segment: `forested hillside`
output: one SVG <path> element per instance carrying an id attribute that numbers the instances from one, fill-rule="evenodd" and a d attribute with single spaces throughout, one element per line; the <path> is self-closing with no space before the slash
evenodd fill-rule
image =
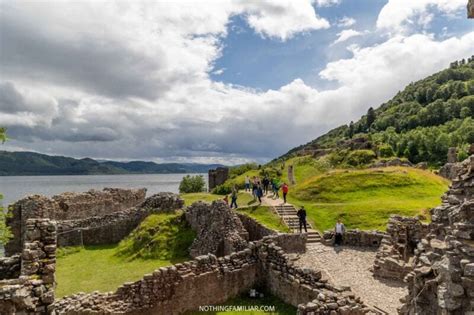
<path id="1" fill-rule="evenodd" d="M 52 156 L 31 152 L 14 152 L 0 151 L 0 176 L 5 175 L 80 175 L 103 174 L 153 174 L 176 173 L 202 173 L 206 172 L 210 169 L 222 165 L 214 164 L 172 163 L 167 163 L 159 164 L 152 162 L 135 161 L 129 162 L 121 162 L 109 161 L 101 162 L 90 158 L 78 159 L 61 156 Z"/>
<path id="2" fill-rule="evenodd" d="M 384 157 L 395 156 L 407 158 L 414 163 L 425 161 L 433 165 L 439 165 L 446 162 L 446 154 L 449 147 L 457 147 L 461 159 L 466 156 L 468 145 L 474 142 L 474 56 L 458 61 L 452 63 L 449 68 L 409 85 L 390 100 L 375 109 L 369 108 L 368 112 L 357 121 L 334 129 L 307 144 L 294 148 L 282 157 L 287 158 L 301 150 L 336 149 L 351 139 L 365 140 L 370 148 L 378 155 Z"/>

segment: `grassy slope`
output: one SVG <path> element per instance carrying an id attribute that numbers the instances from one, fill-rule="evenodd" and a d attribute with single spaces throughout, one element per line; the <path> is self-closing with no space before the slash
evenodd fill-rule
<path id="1" fill-rule="evenodd" d="M 371 169 L 331 170 L 324 157 L 317 160 L 309 157 L 293 157 L 285 162 L 285 169 L 282 173 L 281 182 L 288 182 L 287 167 L 293 164 L 296 181 L 296 185 L 290 187 L 288 201 L 298 207 L 304 205 L 307 210 L 309 219 L 320 232 L 332 228 L 338 217 L 342 217 L 347 227 L 352 228 L 385 230 L 388 217 L 392 214 L 410 215 L 427 214 L 427 209 L 437 206 L 441 201 L 440 197 L 447 190 L 448 181 L 430 172 L 411 168 L 396 167 L 379 169 Z"/>
<path id="2" fill-rule="evenodd" d="M 269 228 L 282 232 L 291 232 L 288 228 L 280 219 L 278 215 L 274 213 L 266 206 L 253 206 L 251 207 L 241 208 L 240 207 L 238 211 L 246 215 L 255 219 L 255 220 Z"/>
<path id="3" fill-rule="evenodd" d="M 125 282 L 140 280 L 144 274 L 149 273 L 160 267 L 170 265 L 177 262 L 176 258 L 172 263 L 170 260 L 145 260 L 141 259 L 129 260 L 117 256 L 117 245 L 108 245 L 106 246 L 88 246 L 76 252 L 65 255 L 58 256 L 57 263 L 56 279 L 57 283 L 56 294 L 56 298 L 80 292 L 91 292 L 96 290 L 104 292 L 109 291 L 113 291 L 119 286 Z"/>
<path id="4" fill-rule="evenodd" d="M 420 214 L 428 215 L 426 210 L 440 204 L 440 197 L 446 190 L 449 182 L 430 172 L 411 168 L 391 167 L 392 168 L 356 170 L 338 170 L 315 176 L 298 183 L 290 192 L 288 200 L 296 205 L 305 205 L 309 218 L 320 231 L 332 228 L 338 217 L 342 217 L 348 228 L 373 229 L 385 230 L 387 220 L 391 213 L 412 216 Z"/>
<path id="5" fill-rule="evenodd" d="M 60 297 L 78 292 L 107 291 L 113 291 L 122 283 L 141 279 L 145 273 L 149 273 L 160 267 L 188 260 L 187 249 L 194 238 L 194 233 L 187 227 L 177 221 L 177 215 L 169 214 L 150 215 L 128 238 L 126 238 L 118 245 L 96 246 L 86 246 L 85 248 L 61 249 L 58 255 L 56 278 L 58 284 L 55 296 Z"/>
<path id="6" fill-rule="evenodd" d="M 215 200 L 221 200 L 225 197 L 223 195 L 219 195 L 207 193 L 189 193 L 185 194 L 180 194 L 180 197 L 184 199 L 186 207 L 197 201 L 202 201 L 211 202 Z M 255 203 L 251 195 L 243 192 L 240 192 L 238 196 L 237 203 L 239 207 L 245 206 L 249 206 Z M 231 202 L 230 195 L 229 196 L 229 203 Z"/>

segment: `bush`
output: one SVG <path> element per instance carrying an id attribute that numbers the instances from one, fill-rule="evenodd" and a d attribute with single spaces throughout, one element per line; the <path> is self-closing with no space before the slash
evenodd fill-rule
<path id="1" fill-rule="evenodd" d="M 383 158 L 386 158 L 394 156 L 395 154 L 392 147 L 388 144 L 383 144 L 378 148 L 379 156 Z"/>
<path id="2" fill-rule="evenodd" d="M 364 165 L 369 163 L 376 158 L 376 154 L 371 150 L 355 150 L 350 152 L 346 159 L 347 163 L 348 164 L 352 166 L 359 166 Z"/>
<path id="3" fill-rule="evenodd" d="M 213 194 L 222 195 L 226 195 L 231 193 L 232 189 L 230 183 L 226 183 L 219 185 L 215 187 L 212 191 Z"/>
<path id="4" fill-rule="evenodd" d="M 179 192 L 182 193 L 192 193 L 201 192 L 205 190 L 205 185 L 206 187 L 205 181 L 202 175 L 197 175 L 193 176 L 189 175 L 185 175 L 187 176 L 184 176 L 179 186 Z"/>

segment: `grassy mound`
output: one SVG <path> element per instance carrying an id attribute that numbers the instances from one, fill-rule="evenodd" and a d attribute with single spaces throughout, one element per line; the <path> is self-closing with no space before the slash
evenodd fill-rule
<path id="1" fill-rule="evenodd" d="M 342 217 L 348 228 L 373 229 L 384 230 L 388 217 L 392 214 L 410 215 L 427 214 L 426 210 L 440 204 L 440 196 L 447 190 L 448 181 L 430 172 L 412 168 L 390 167 L 390 168 L 355 170 L 340 170 L 332 171 L 310 178 L 290 189 L 289 201 L 297 206 L 304 205 L 307 209 L 309 218 L 320 231 L 332 228 L 338 217 Z"/>
<path id="2" fill-rule="evenodd" d="M 271 211 L 269 207 L 265 206 L 252 206 L 254 207 L 239 208 L 239 212 L 244 214 L 254 219 L 265 226 L 269 228 L 277 231 L 287 233 L 291 231 L 282 221 L 278 215 Z"/>
<path id="3" fill-rule="evenodd" d="M 141 259 L 129 260 L 117 255 L 117 245 L 102 245 L 100 246 L 90 246 L 73 248 L 69 248 L 59 254 L 57 258 L 56 275 L 57 286 L 55 293 L 57 298 L 73 294 L 79 292 L 92 292 L 97 290 L 103 292 L 113 291 L 119 286 L 125 282 L 136 281 L 142 278 L 144 274 L 150 273 L 160 267 L 167 266 L 179 262 L 179 259 L 167 260 L 148 259 L 148 260 Z M 181 262 L 187 260 L 187 258 L 181 258 Z"/>
<path id="4" fill-rule="evenodd" d="M 182 214 L 155 214 L 149 216 L 126 238 L 122 240 L 117 248 L 117 255 L 133 259 L 137 258 L 150 259 L 171 260 L 177 258 L 188 257 L 188 250 L 195 237 L 195 233 L 182 217 Z"/>
<path id="5" fill-rule="evenodd" d="M 80 292 L 91 292 L 97 290 L 104 292 L 114 290 L 124 282 L 135 281 L 141 279 L 143 275 L 151 272 L 160 267 L 182 262 L 189 259 L 187 250 L 191 244 L 195 236 L 194 232 L 180 218 L 180 214 L 156 214 L 148 217 L 125 239 L 119 244 L 109 245 L 62 248 L 58 249 L 56 278 L 57 282 L 56 296 L 60 297 Z"/>
<path id="6" fill-rule="evenodd" d="M 215 200 L 223 200 L 224 196 L 215 194 L 207 193 L 187 193 L 183 194 L 180 194 L 180 196 L 185 202 L 185 206 L 188 206 L 198 201 L 202 201 L 211 202 Z M 243 207 L 251 205 L 257 202 L 253 198 L 251 194 L 240 192 L 238 195 L 237 203 L 239 207 Z M 232 201 L 229 195 L 229 203 Z"/>

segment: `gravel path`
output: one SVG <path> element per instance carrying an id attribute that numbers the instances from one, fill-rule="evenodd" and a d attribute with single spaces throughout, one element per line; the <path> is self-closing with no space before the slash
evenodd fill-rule
<path id="1" fill-rule="evenodd" d="M 307 244 L 307 252 L 301 256 L 295 263 L 296 265 L 308 268 L 313 268 L 321 270 L 324 278 L 329 280 L 332 283 L 339 286 L 350 286 L 353 292 L 357 295 L 369 306 L 376 306 L 389 314 L 397 314 L 396 308 L 401 305 L 399 299 L 408 294 L 404 282 L 374 278 L 369 269 L 372 265 L 375 257 L 376 251 L 372 249 L 345 246 L 341 247 L 337 251 L 331 246 L 326 246 L 320 243 Z"/>

